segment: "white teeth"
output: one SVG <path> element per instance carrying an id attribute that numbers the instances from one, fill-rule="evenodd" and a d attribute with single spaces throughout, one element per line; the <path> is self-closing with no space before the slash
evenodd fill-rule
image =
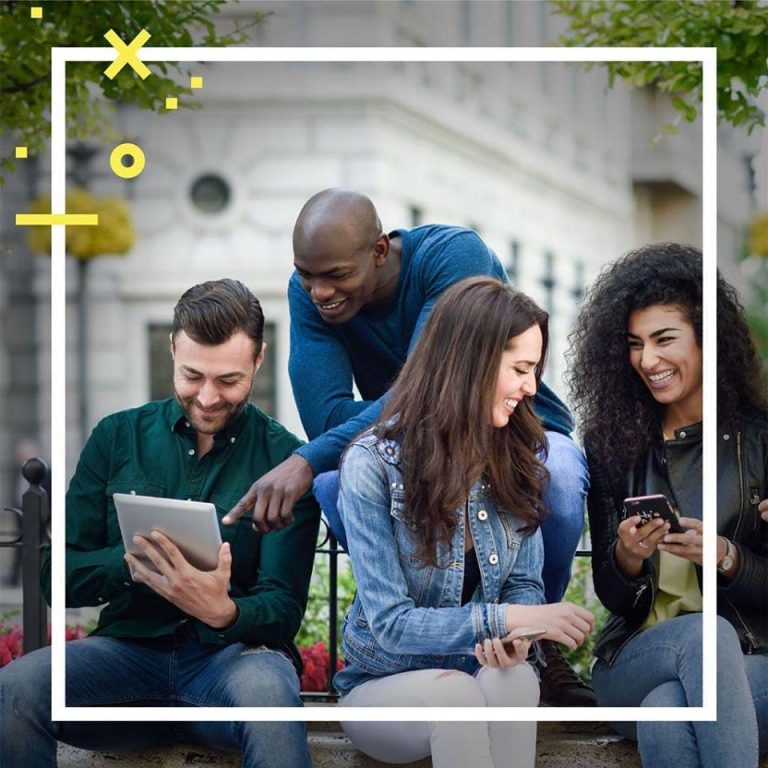
<path id="1" fill-rule="evenodd" d="M 323 304 L 319 305 L 322 309 L 326 310 L 330 310 L 334 309 L 339 306 L 342 302 L 343 301 L 338 301 L 338 302 L 327 304 Z"/>
<path id="2" fill-rule="evenodd" d="M 648 377 L 652 382 L 656 383 L 660 383 L 670 379 L 674 376 L 676 370 L 669 370 L 659 374 L 649 374 Z"/>
<path id="3" fill-rule="evenodd" d="M 504 401 L 504 405 L 508 408 L 512 410 L 514 410 L 516 407 L 519 401 L 514 399 L 509 398 L 511 399 L 505 399 Z"/>

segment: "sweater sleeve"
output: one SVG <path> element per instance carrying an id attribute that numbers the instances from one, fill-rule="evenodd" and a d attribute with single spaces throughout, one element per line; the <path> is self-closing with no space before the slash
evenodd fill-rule
<path id="1" fill-rule="evenodd" d="M 317 503 L 309 492 L 298 501 L 293 510 L 294 522 L 283 529 L 261 537 L 258 577 L 256 583 L 249 588 L 247 595 L 233 598 L 238 608 L 238 615 L 234 624 L 226 629 L 215 629 L 198 621 L 198 631 L 202 642 L 222 645 L 239 642 L 277 647 L 290 643 L 299 631 L 307 603 L 320 517 Z"/>
<path id="2" fill-rule="evenodd" d="M 136 588 L 128 577 L 124 561 L 125 551 L 121 541 L 113 545 L 108 539 L 108 497 L 107 488 L 114 435 L 114 420 L 108 417 L 97 425 L 82 451 L 75 473 L 72 478 L 66 497 L 66 603 L 71 607 L 103 605 L 125 590 Z M 50 603 L 50 551 L 44 557 L 41 576 L 44 595 Z"/>

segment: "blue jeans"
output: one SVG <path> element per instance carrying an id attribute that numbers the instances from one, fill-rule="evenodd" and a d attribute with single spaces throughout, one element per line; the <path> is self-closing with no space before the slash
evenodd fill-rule
<path id="1" fill-rule="evenodd" d="M 544 504 L 550 510 L 541 527 L 544 544 L 544 565 L 542 574 L 547 602 L 558 602 L 562 599 L 570 579 L 573 558 L 583 529 L 584 519 L 584 502 L 589 486 L 589 476 L 584 454 L 573 440 L 555 432 L 547 432 L 549 447 L 548 457 L 545 463 L 550 473 L 550 482 L 544 487 Z M 337 506 L 339 475 L 338 470 L 318 475 L 314 482 L 313 492 L 336 538 L 346 551 L 347 547 L 346 533 Z"/>
<path id="2" fill-rule="evenodd" d="M 643 765 L 653 768 L 757 768 L 759 754 L 768 750 L 768 654 L 743 655 L 735 629 L 727 621 L 717 616 L 717 690 L 718 718 L 716 722 L 644 722 L 611 724 L 622 736 L 637 740 Z M 661 623 L 641 632 L 627 643 L 611 666 L 599 659 L 594 666 L 592 682 L 600 706 L 700 706 L 702 699 L 702 661 L 701 657 L 702 625 L 700 614 L 687 614 Z"/>
<path id="3" fill-rule="evenodd" d="M 68 706 L 212 706 L 301 706 L 298 677 L 291 661 L 279 651 L 240 644 L 218 647 L 201 645 L 196 639 L 131 641 L 98 636 L 67 643 L 66 686 Z M 50 704 L 51 658 L 49 647 L 21 657 L 0 671 L 0 764 L 17 768 L 46 768 L 56 765 L 56 741 L 87 749 L 140 750 L 188 741 L 224 751 L 240 751 L 245 768 L 310 768 L 311 764 L 304 722 L 51 722 Z"/>

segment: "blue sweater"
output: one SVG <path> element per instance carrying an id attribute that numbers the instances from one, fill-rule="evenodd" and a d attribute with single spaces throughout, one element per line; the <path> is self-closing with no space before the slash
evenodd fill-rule
<path id="1" fill-rule="evenodd" d="M 411 230 L 397 230 L 389 236 L 399 236 L 402 242 L 400 275 L 395 296 L 389 306 L 359 312 L 349 323 L 330 325 L 323 320 L 295 272 L 291 277 L 288 290 L 291 325 L 289 371 L 294 395 L 302 422 L 310 442 L 295 451 L 309 462 L 315 474 L 337 468 L 341 452 L 357 434 L 378 420 L 386 394 L 420 333 L 427 316 L 445 289 L 461 279 L 472 276 L 488 276 L 507 281 L 506 271 L 496 256 L 473 230 L 445 225 L 424 225 Z M 542 381 L 535 399 L 535 408 L 546 428 L 569 435 L 573 428 L 573 421 L 567 408 Z M 363 399 L 354 400 L 353 381 Z"/>

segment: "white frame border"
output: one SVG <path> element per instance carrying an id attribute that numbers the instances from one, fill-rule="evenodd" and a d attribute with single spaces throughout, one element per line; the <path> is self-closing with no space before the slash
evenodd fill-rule
<path id="1" fill-rule="evenodd" d="M 716 48 L 426 48 L 393 47 L 297 48 L 175 48 L 141 47 L 139 57 L 142 61 L 249 62 L 541 62 L 688 61 L 702 63 L 702 240 L 704 249 L 703 340 L 704 347 L 703 520 L 707 535 L 704 541 L 703 661 L 710 658 L 712 663 L 704 664 L 703 707 L 622 708 L 618 707 L 576 708 L 367 707 L 317 706 L 298 708 L 249 707 L 245 708 L 66 707 L 65 699 L 65 575 L 64 558 L 65 520 L 64 513 L 65 479 L 63 470 L 52 475 L 52 719 L 58 721 L 228 721 L 251 720 L 290 721 L 599 721 L 713 721 L 717 719 L 715 632 L 716 608 L 715 531 L 716 469 L 716 314 L 717 177 Z M 66 468 L 66 351 L 65 226 L 52 224 L 51 356 L 52 466 Z M 51 159 L 52 213 L 65 213 L 66 166 L 65 141 L 65 68 L 67 62 L 112 61 L 116 56 L 115 48 L 52 48 Z"/>

